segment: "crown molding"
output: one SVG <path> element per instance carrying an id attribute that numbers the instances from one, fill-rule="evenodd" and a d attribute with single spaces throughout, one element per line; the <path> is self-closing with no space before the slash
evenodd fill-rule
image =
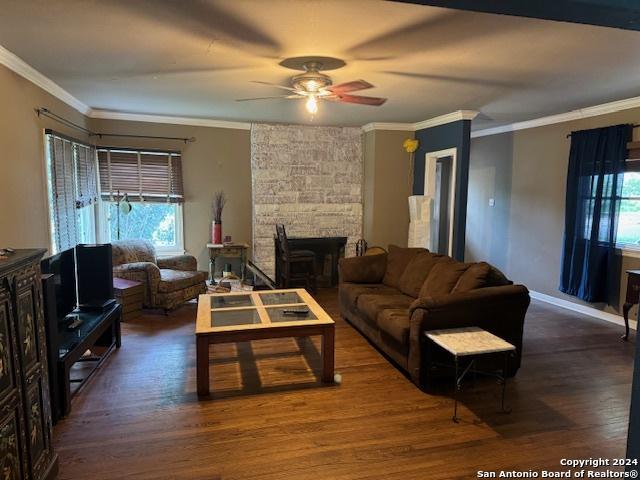
<path id="1" fill-rule="evenodd" d="M 90 107 L 75 97 L 53 81 L 29 65 L 16 55 L 0 45 L 0 63 L 17 74 L 21 76 L 83 114 L 86 115 L 91 111 Z"/>
<path id="2" fill-rule="evenodd" d="M 479 112 L 471 110 L 459 110 L 454 112 L 429 119 L 420 122 L 412 123 L 388 123 L 376 122 L 365 124 L 362 128 L 364 132 L 367 132 L 375 130 L 391 130 L 414 131 L 446 124 L 462 120 L 472 120 L 477 116 Z"/>
<path id="3" fill-rule="evenodd" d="M 450 123 L 462 120 L 473 120 L 477 116 L 479 112 L 471 110 L 459 110 L 454 112 L 429 119 L 413 124 L 414 130 L 420 130 Z"/>
<path id="4" fill-rule="evenodd" d="M 362 130 L 365 132 L 376 130 L 383 130 L 406 131 L 414 131 L 414 124 L 410 123 L 392 123 L 376 122 L 372 122 L 362 126 Z"/>
<path id="5" fill-rule="evenodd" d="M 575 110 L 568 112 L 510 124 L 471 132 L 471 138 L 474 138 L 532 128 L 561 123 L 613 113 L 629 109 L 640 107 L 640 97 L 634 97 L 626 99 L 620 100 Z"/>
<path id="6" fill-rule="evenodd" d="M 75 97 L 52 80 L 41 73 L 0 44 L 0 63 L 14 72 L 75 109 L 82 114 L 92 118 L 122 120 L 186 125 L 249 130 L 251 123 L 237 122 L 199 118 L 178 117 L 116 112 L 92 108 Z"/>
<path id="7" fill-rule="evenodd" d="M 170 124 L 222 128 L 246 130 L 250 130 L 252 123 L 227 121 L 203 118 L 185 117 L 143 114 L 120 112 L 98 109 L 91 109 L 88 114 L 89 118 L 144 122 L 153 123 Z"/>

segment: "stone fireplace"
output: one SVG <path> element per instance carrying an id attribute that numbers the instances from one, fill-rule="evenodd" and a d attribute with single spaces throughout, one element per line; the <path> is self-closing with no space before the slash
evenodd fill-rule
<path id="1" fill-rule="evenodd" d="M 253 207 L 253 261 L 273 279 L 275 273 L 274 238 L 276 223 L 284 223 L 289 237 L 347 237 L 346 255 L 354 254 L 356 241 L 362 236 L 362 184 L 363 178 L 362 133 L 361 128 L 254 124 L 251 131 L 251 152 Z"/>

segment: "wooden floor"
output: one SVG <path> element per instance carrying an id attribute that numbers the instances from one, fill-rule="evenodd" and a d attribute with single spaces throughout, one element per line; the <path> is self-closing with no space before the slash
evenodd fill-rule
<path id="1" fill-rule="evenodd" d="M 465 387 L 460 424 L 451 422 L 452 404 L 446 388 L 436 395 L 423 394 L 338 315 L 336 291 L 321 291 L 317 298 L 336 322 L 336 370 L 344 377 L 340 386 L 320 386 L 316 376 L 320 367 L 319 343 L 284 339 L 218 346 L 211 353 L 213 399 L 199 402 L 196 395 L 194 321 L 196 304 L 186 305 L 168 317 L 151 314 L 123 326 L 123 344 L 74 401 L 71 415 L 54 427 L 54 444 L 60 457 L 60 479 L 218 479 L 387 479 L 472 479 L 478 470 L 559 468 L 560 458 L 624 457 L 635 337 L 628 344 L 620 341 L 621 327 L 537 302 L 530 307 L 525 326 L 523 366 L 508 387 L 508 402 L 514 410 L 510 415 L 498 413 L 498 386 L 489 379 Z"/>

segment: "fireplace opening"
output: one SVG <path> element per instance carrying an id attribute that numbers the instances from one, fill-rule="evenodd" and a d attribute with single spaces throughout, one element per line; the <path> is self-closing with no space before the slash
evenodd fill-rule
<path id="1" fill-rule="evenodd" d="M 340 258 L 344 257 L 347 237 L 288 237 L 289 250 L 307 250 L 312 251 L 315 255 L 315 261 L 316 283 L 317 287 L 334 287 L 338 285 L 338 262 Z M 277 286 L 282 287 L 283 281 L 280 269 L 281 258 L 278 238 L 274 236 L 275 262 L 275 278 Z"/>

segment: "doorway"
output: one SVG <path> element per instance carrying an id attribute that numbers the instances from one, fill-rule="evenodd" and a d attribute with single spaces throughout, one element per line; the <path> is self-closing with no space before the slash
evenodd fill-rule
<path id="1" fill-rule="evenodd" d="M 425 155 L 425 171 L 424 194 L 430 201 L 430 220 L 428 224 L 429 231 L 427 248 L 432 252 L 452 256 L 453 249 L 455 194 L 456 159 L 457 148 L 434 152 L 430 152 Z"/>

